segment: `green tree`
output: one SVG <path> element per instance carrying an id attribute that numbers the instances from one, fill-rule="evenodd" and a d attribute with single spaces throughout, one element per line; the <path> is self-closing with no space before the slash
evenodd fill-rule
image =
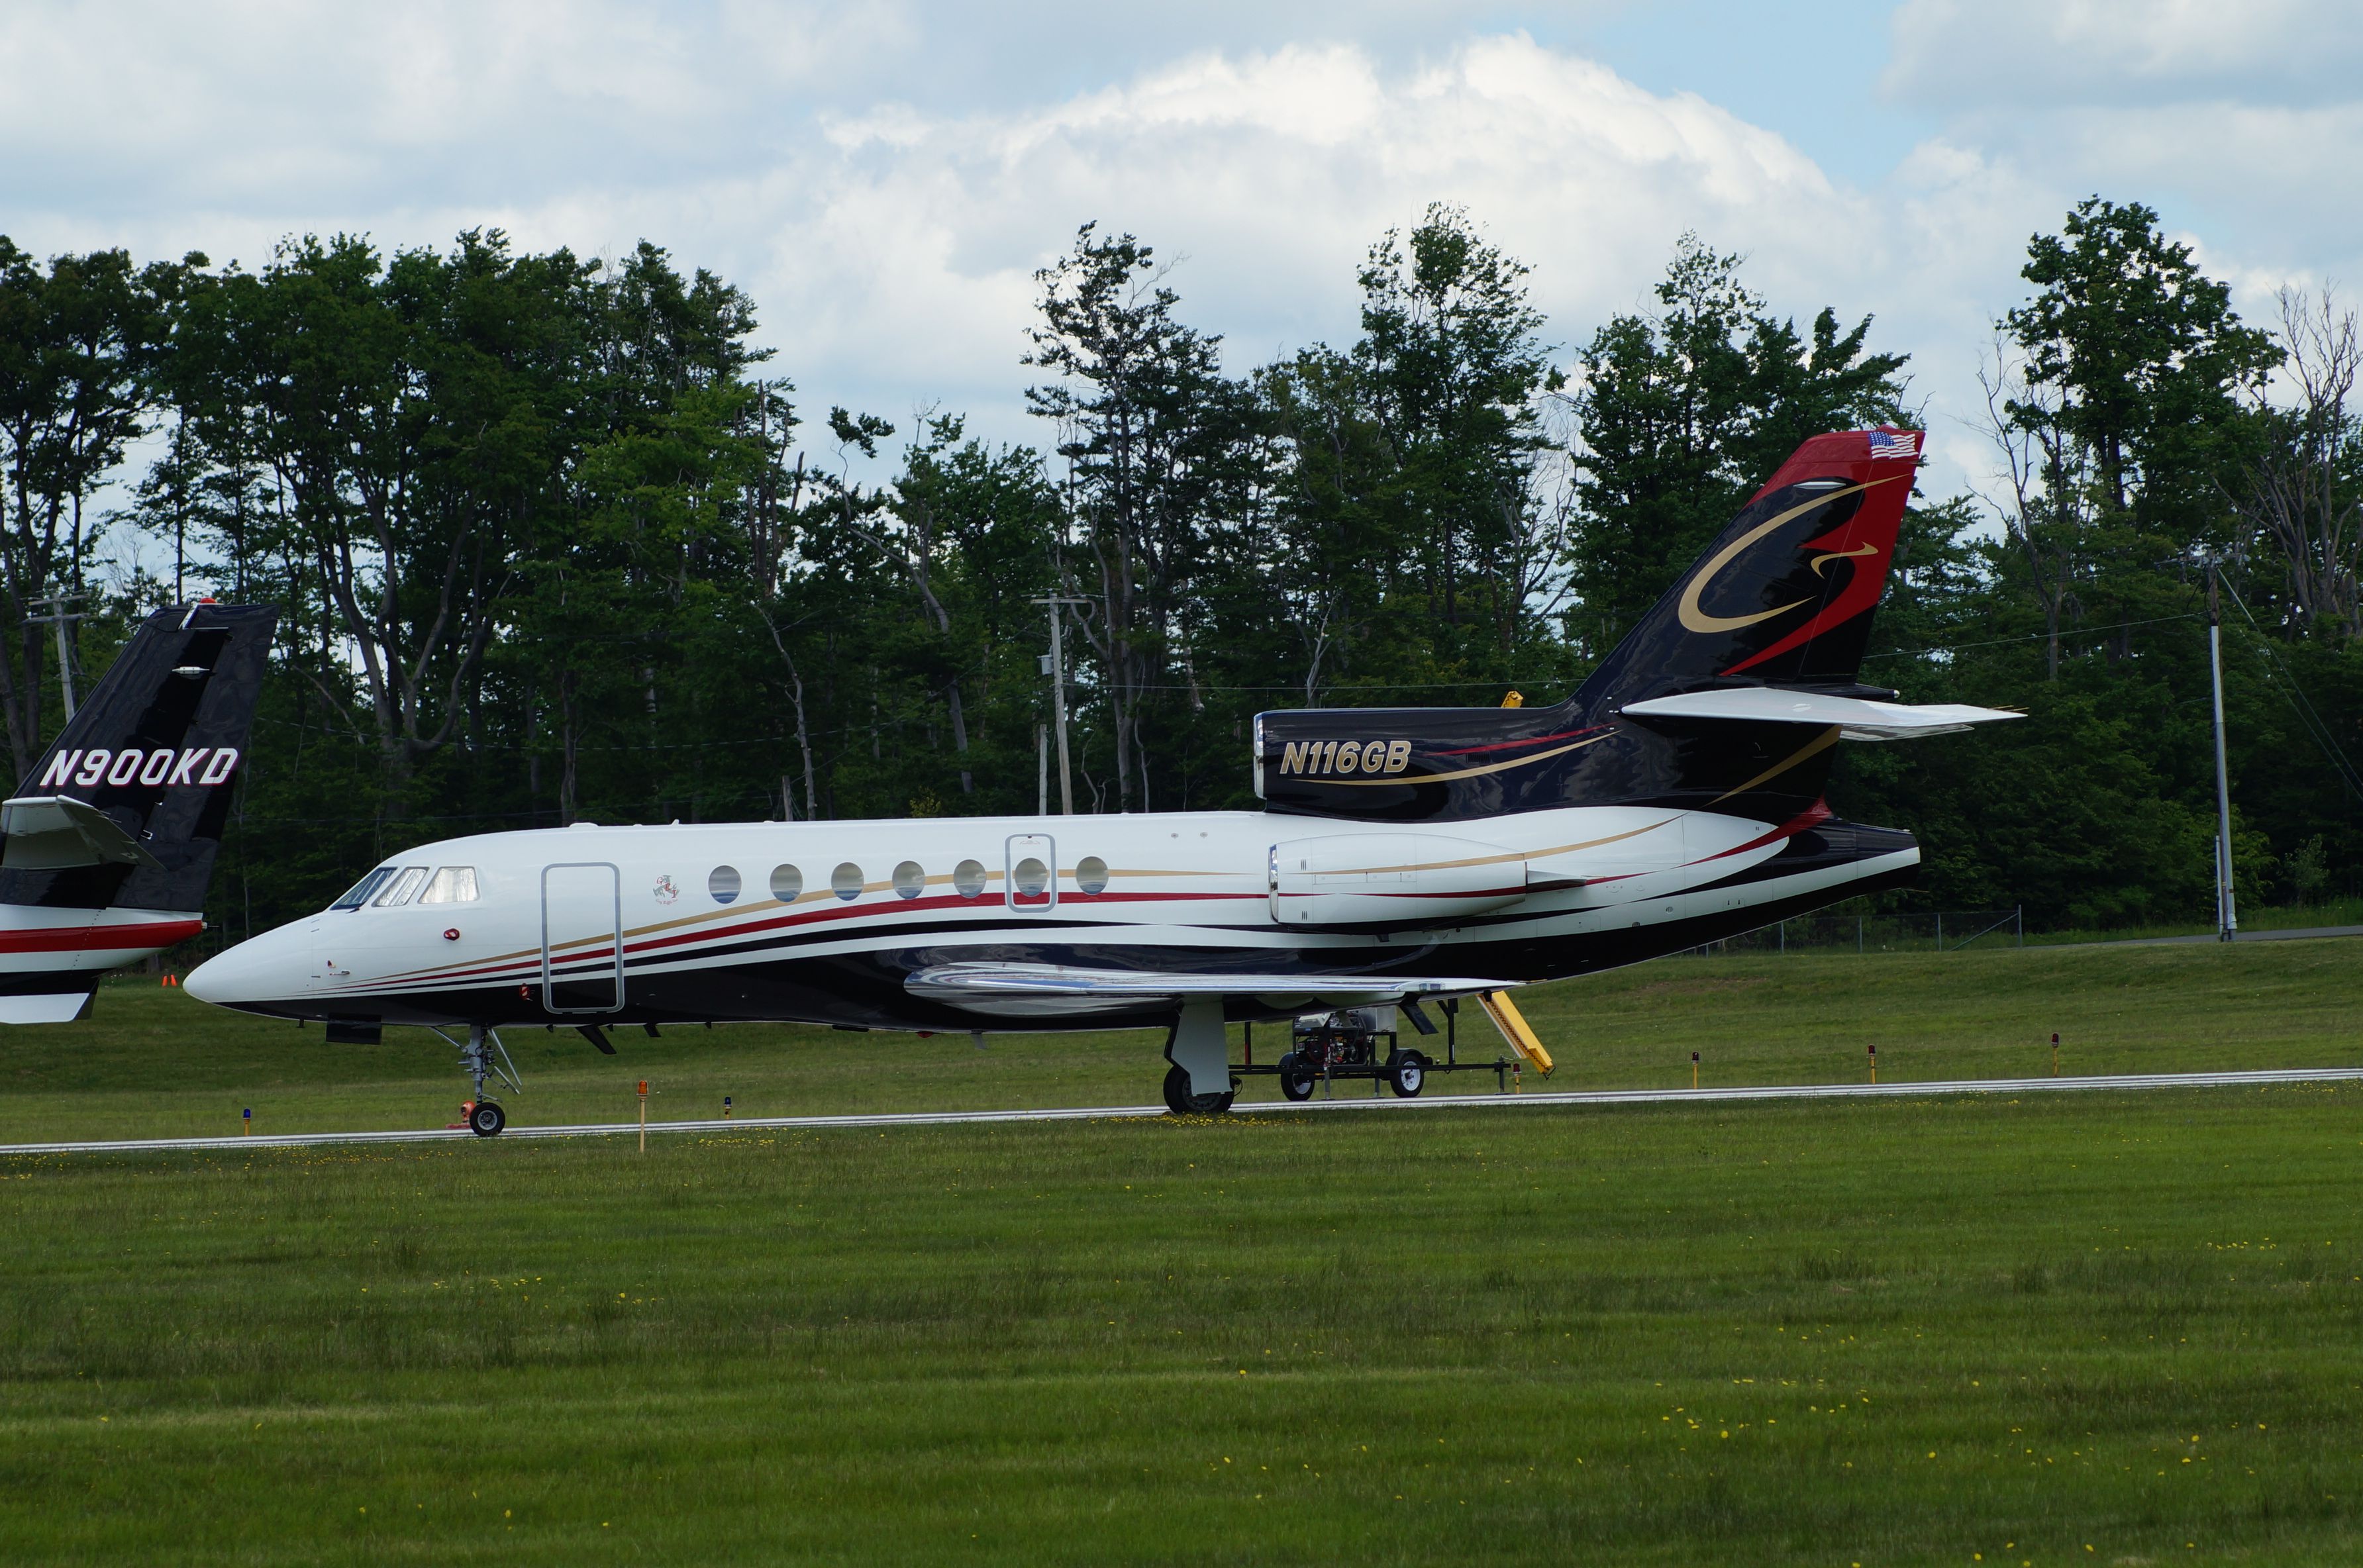
<path id="1" fill-rule="evenodd" d="M 1581 352 L 1582 385 L 1575 399 L 1579 507 L 1574 545 L 1575 639 L 1598 658 L 1647 611 L 1802 440 L 1825 431 L 1902 421 L 1904 355 L 1867 351 L 1870 317 L 1842 332 L 1836 311 L 1825 306 L 1803 336 L 1791 320 L 1774 317 L 1740 279 L 1741 257 L 1716 253 L 1686 235 L 1657 292 L 1659 314 L 1618 315 L 1598 331 Z"/>
<path id="2" fill-rule="evenodd" d="M 0 645 L 0 706 L 17 773 L 21 777 L 41 748 L 46 629 L 29 619 L 37 598 L 81 589 L 97 532 L 85 515 L 85 503 L 122 459 L 128 444 L 143 431 L 152 405 L 147 373 L 163 334 L 159 292 L 168 286 L 172 269 L 137 270 L 128 253 L 120 249 L 55 257 L 45 270 L 4 237 L 0 237 L 0 471 L 6 472 L 0 520 L 0 617 L 15 635 Z"/>
<path id="3" fill-rule="evenodd" d="M 1079 624 L 1097 657 L 1120 810 L 1146 810 L 1151 805 L 1150 711 L 1163 686 L 1181 685 L 1188 711 L 1203 706 L 1190 614 L 1213 519 L 1241 514 L 1255 502 L 1258 412 L 1251 389 L 1221 374 L 1217 338 L 1184 325 L 1150 248 L 1130 235 L 1104 239 L 1086 223 L 1069 255 L 1037 273 L 1042 318 L 1025 362 L 1058 379 L 1026 391 L 1033 413 L 1056 423 L 1083 562 L 1071 563 L 1093 603 Z"/>

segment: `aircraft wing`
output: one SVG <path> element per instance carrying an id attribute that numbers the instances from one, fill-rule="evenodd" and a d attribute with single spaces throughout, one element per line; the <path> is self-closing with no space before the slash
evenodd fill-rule
<path id="1" fill-rule="evenodd" d="M 13 798 L 0 802 L 0 864 L 10 869 L 60 869 L 77 867 L 120 864 L 161 868 L 154 856 L 96 807 L 71 796 Z"/>
<path id="2" fill-rule="evenodd" d="M 1215 974 L 1092 969 L 1054 965 L 978 961 L 951 963 L 917 971 L 905 977 L 905 988 L 914 996 L 982 1014 L 1010 1017 L 1063 1017 L 1126 1010 L 1195 998 L 1249 997 L 1279 1006 L 1310 1010 L 1381 1005 L 1422 996 L 1485 993 L 1520 983 L 1494 979 L 1353 975 L 1335 976 Z"/>
<path id="3" fill-rule="evenodd" d="M 1717 719 L 1840 727 L 1842 739 L 1888 741 L 1960 732 L 1978 724 L 2025 717 L 2016 712 L 1958 704 L 1908 705 L 1769 687 L 1687 692 L 1627 703 L 1619 711 L 1630 716 L 1673 719 Z"/>

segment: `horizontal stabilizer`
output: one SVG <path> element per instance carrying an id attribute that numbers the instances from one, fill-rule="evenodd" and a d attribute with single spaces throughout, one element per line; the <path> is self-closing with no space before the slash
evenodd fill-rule
<path id="1" fill-rule="evenodd" d="M 5 836 L 5 850 L 0 850 L 0 863 L 9 869 L 47 870 L 89 866 L 121 865 L 161 868 L 155 857 L 98 808 L 71 796 L 13 798 L 0 802 L 0 836 Z"/>
<path id="2" fill-rule="evenodd" d="M 0 1024 L 44 1024 L 74 1021 L 87 1015 L 93 1000 L 93 993 L 86 989 L 66 992 L 0 996 Z"/>
<path id="3" fill-rule="evenodd" d="M 1758 723 L 1787 723 L 1840 728 L 1842 739 L 1888 741 L 1960 732 L 1978 724 L 2025 717 L 2016 712 L 1958 704 L 1908 705 L 1769 687 L 1756 687 L 1688 692 L 1628 703 L 1619 711 L 1628 716 L 1676 720 L 1727 720 Z"/>
<path id="4" fill-rule="evenodd" d="M 1248 997 L 1282 1006 L 1330 1008 L 1379 1005 L 1414 997 L 1491 992 L 1514 982 L 1479 978 L 1433 978 L 1370 975 L 1264 975 L 1168 973 L 1092 969 L 1028 963 L 960 962 L 916 971 L 905 978 L 905 988 L 913 996 L 995 1016 L 1055 1017 L 1124 1010 L 1199 998 Z"/>

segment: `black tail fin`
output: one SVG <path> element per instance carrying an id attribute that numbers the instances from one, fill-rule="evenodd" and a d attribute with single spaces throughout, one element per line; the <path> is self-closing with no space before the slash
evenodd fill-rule
<path id="1" fill-rule="evenodd" d="M 1880 429 L 1824 435 L 1805 441 L 1757 493 L 1698 562 L 1632 630 L 1580 690 L 1572 706 L 1591 717 L 1606 717 L 1626 703 L 1677 691 L 1725 685 L 1763 684 L 1841 689 L 1855 685 L 1917 466 L 1920 433 Z"/>
<path id="2" fill-rule="evenodd" d="M 1280 712 L 1257 718 L 1257 790 L 1273 810 L 1397 823 L 1458 820 L 1578 804 L 1646 803 L 1712 810 L 1781 823 L 1817 809 L 1839 729 L 1720 719 L 1692 723 L 1625 716 L 1627 704 L 1692 690 L 1770 686 L 1863 696 L 1857 680 L 1918 462 L 1919 433 L 1883 429 L 1823 435 L 1805 441 L 1570 700 L 1553 708 Z"/>
<path id="3" fill-rule="evenodd" d="M 6 869 L 0 869 L 0 903 L 196 911 L 202 909 L 255 712 L 278 613 L 276 607 L 199 603 L 158 611 L 147 619 L 6 807 Z"/>

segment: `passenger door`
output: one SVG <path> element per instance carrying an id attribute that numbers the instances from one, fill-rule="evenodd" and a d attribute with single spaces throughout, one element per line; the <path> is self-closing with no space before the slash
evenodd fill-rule
<path id="1" fill-rule="evenodd" d="M 625 1000 L 619 877 L 614 864 L 558 864 L 545 867 L 542 877 L 542 985 L 545 1009 L 554 1013 L 594 1014 L 619 1011 Z"/>

